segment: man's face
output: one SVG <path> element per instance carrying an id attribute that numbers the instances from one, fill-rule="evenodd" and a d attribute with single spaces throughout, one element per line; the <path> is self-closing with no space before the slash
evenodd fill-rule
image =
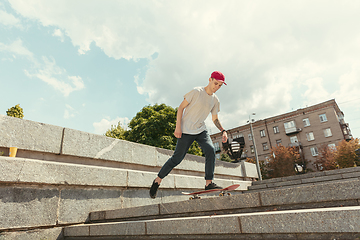
<path id="1" fill-rule="evenodd" d="M 211 78 L 210 84 L 210 88 L 213 93 L 214 93 L 218 90 L 220 89 L 223 84 L 224 83 L 213 78 Z"/>

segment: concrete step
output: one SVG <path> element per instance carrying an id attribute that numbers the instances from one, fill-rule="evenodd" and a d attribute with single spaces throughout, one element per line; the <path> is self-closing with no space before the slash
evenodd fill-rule
<path id="1" fill-rule="evenodd" d="M 130 221 L 141 220 L 180 217 L 189 217 L 215 214 L 220 215 L 238 213 L 245 213 L 271 211 L 275 209 L 280 210 L 305 209 L 330 207 L 351 206 L 360 206 L 360 179 L 355 180 L 341 181 L 336 181 L 296 186 L 292 186 L 285 188 L 254 192 L 246 192 L 239 194 L 233 193 L 233 196 L 215 197 L 215 193 L 208 198 L 156 204 L 131 208 L 125 208 L 112 210 L 91 212 L 89 218 L 90 222 Z"/>
<path id="2" fill-rule="evenodd" d="M 355 239 L 360 237 L 360 206 L 354 207 L 343 207 L 312 209 L 277 211 L 253 213 L 243 213 L 223 215 L 212 215 L 197 217 L 189 217 L 123 222 L 88 224 L 64 227 L 64 240 L 97 239 L 208 239 L 310 239 Z"/>
<path id="3" fill-rule="evenodd" d="M 261 181 L 256 181 L 252 182 L 252 186 L 247 189 L 250 191 L 254 191 L 270 189 L 279 188 L 286 186 L 304 185 L 312 183 L 326 182 L 335 181 L 342 181 L 342 180 L 346 181 L 350 179 L 360 179 L 360 167 L 353 167 L 349 168 L 333 170 L 317 172 L 310 173 L 297 175 L 293 176 L 269 179 Z"/>

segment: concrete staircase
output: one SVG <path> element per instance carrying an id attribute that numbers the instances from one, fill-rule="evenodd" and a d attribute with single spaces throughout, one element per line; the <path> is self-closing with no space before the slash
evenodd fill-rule
<path id="1" fill-rule="evenodd" d="M 91 212 L 88 223 L 64 228 L 64 236 L 65 240 L 96 239 L 360 239 L 360 167 L 322 172 L 267 180 L 253 183 L 249 190 L 241 193 L 235 193 L 231 196 L 217 197 L 213 196 L 209 198 L 157 204 L 121 209 Z"/>
<path id="2" fill-rule="evenodd" d="M 187 155 L 181 164 L 174 169 L 162 183 L 157 199 L 149 198 L 149 189 L 153 180 L 166 160 L 172 155 L 172 151 L 107 137 L 52 125 L 0 115 L 0 240 L 25 240 L 34 239 L 59 240 L 63 239 L 63 227 L 88 222 L 89 212 L 100 211 L 110 209 L 119 209 L 174 202 L 188 199 L 186 195 L 181 195 L 181 191 L 190 191 L 205 187 L 204 168 L 205 161 L 203 157 Z M 250 163 L 233 164 L 220 161 L 216 161 L 215 176 L 216 183 L 224 187 L 233 184 L 240 184 L 239 191 L 246 190 L 257 176 L 255 165 Z M 14 146 L 18 148 L 16 157 L 9 157 L 9 148 Z"/>

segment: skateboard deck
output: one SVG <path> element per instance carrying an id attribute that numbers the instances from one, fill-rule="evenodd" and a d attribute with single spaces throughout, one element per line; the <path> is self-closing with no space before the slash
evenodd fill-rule
<path id="1" fill-rule="evenodd" d="M 216 192 L 220 192 L 219 196 L 232 195 L 228 192 L 234 190 L 240 186 L 240 184 L 236 184 L 232 185 L 222 189 L 217 189 L 205 190 L 193 192 L 189 193 L 190 192 L 182 192 L 182 194 L 187 195 L 193 195 L 189 198 L 190 200 L 195 199 L 200 199 L 199 195 L 209 193 Z"/>

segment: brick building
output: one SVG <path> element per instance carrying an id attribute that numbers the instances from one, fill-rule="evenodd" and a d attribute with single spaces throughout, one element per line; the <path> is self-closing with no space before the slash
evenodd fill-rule
<path id="1" fill-rule="evenodd" d="M 298 147 L 301 157 L 312 163 L 318 154 L 318 149 L 325 144 L 330 146 L 334 146 L 344 139 L 349 141 L 352 136 L 348 125 L 344 120 L 344 114 L 339 108 L 335 100 L 333 99 L 328 101 L 284 114 L 253 122 L 252 125 L 259 161 L 266 161 L 271 152 L 271 147 L 281 144 L 284 146 L 294 146 Z M 242 158 L 251 157 L 255 157 L 254 145 L 250 129 L 250 123 L 228 130 L 229 141 L 240 137 L 244 137 L 245 145 Z M 217 158 L 220 158 L 220 154 L 223 149 L 221 141 L 221 133 L 211 135 L 217 154 Z M 308 164 L 307 168 L 313 168 L 312 164 Z"/>

